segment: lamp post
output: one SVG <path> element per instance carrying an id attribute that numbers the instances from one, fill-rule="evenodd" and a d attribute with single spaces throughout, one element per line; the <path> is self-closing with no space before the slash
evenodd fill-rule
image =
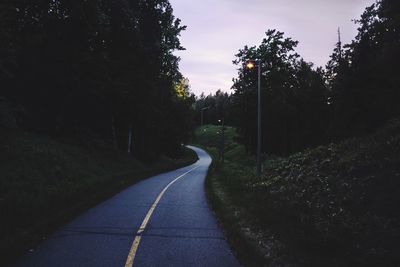
<path id="1" fill-rule="evenodd" d="M 258 117 L 257 121 L 258 121 L 257 142 L 257 176 L 261 176 L 261 61 L 259 60 L 249 60 L 246 64 L 246 68 L 250 70 L 257 67 L 258 71 Z"/>
<path id="2" fill-rule="evenodd" d="M 225 132 L 224 117 L 221 118 L 223 119 L 219 119 L 218 122 L 221 123 L 221 132 L 220 149 L 220 159 L 223 165 L 224 161 L 224 156 L 225 140 Z"/>
<path id="3" fill-rule="evenodd" d="M 201 109 L 201 126 L 203 126 L 204 120 L 204 113 L 203 115 L 204 110 L 206 110 L 210 108 L 209 106 L 207 107 L 205 107 Z"/>

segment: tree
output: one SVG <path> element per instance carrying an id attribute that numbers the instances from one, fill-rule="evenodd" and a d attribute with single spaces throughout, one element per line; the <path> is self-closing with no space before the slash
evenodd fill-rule
<path id="1" fill-rule="evenodd" d="M 182 78 L 179 69 L 179 58 L 172 53 L 182 48 L 179 41 L 180 32 L 186 28 L 180 25 L 180 20 L 174 17 L 172 8 L 168 0 L 118 0 L 69 1 L 65 0 L 45 0 L 37 1 L 29 0 L 13 1 L 3 2 L 0 7 L 2 28 L 0 34 L 0 81 L 8 97 L 23 105 L 29 115 L 21 126 L 25 128 L 56 136 L 67 136 L 84 140 L 94 138 L 112 139 L 116 147 L 126 151 L 129 141 L 133 139 L 134 156 L 144 159 L 155 159 L 162 153 L 180 149 L 180 144 L 187 139 L 187 133 L 190 129 L 190 97 L 183 100 L 176 96 L 175 86 Z M 183 133 L 179 135 L 168 133 L 171 122 Z M 163 143 L 179 144 L 166 148 Z"/>
<path id="2" fill-rule="evenodd" d="M 214 95 L 210 94 L 206 97 L 203 92 L 196 100 L 195 106 L 196 120 L 197 124 L 201 126 L 201 117 L 203 112 L 203 123 L 210 124 L 219 124 L 218 120 L 224 119 L 224 123 L 228 125 L 235 125 L 235 120 L 231 111 L 232 99 L 232 95 L 229 94 L 220 90 L 217 90 Z"/>
<path id="3" fill-rule="evenodd" d="M 322 70 L 313 70 L 312 65 L 303 61 L 295 51 L 298 42 L 289 38 L 285 38 L 283 33 L 275 30 L 269 30 L 259 47 L 246 47 L 240 50 L 234 63 L 240 66 L 244 66 L 245 62 L 250 59 L 262 62 L 261 80 L 263 149 L 264 152 L 283 154 L 287 154 L 308 146 L 318 144 L 324 140 L 324 125 L 321 121 L 326 119 L 327 108 L 326 91 Z M 239 77 L 235 79 L 233 88 L 235 91 L 232 102 L 232 108 L 236 118 L 241 139 L 248 149 L 254 152 L 256 147 L 257 115 L 256 111 L 257 95 L 257 73 L 242 67 L 239 71 Z M 320 117 L 315 116 L 315 112 L 319 112 Z"/>
<path id="4" fill-rule="evenodd" d="M 398 103 L 400 99 L 400 93 L 398 89 L 400 84 L 398 63 L 400 59 L 399 49 L 400 45 L 399 31 L 400 24 L 398 16 L 400 10 L 399 5 L 396 1 L 382 0 L 366 8 L 360 19 L 355 22 L 359 24 L 358 34 L 353 42 L 345 47 L 345 55 L 339 68 L 333 71 L 335 76 L 330 79 L 333 102 L 333 121 L 331 129 L 334 137 L 339 138 L 347 136 L 365 134 L 375 129 L 387 120 L 400 114 L 400 109 Z"/>

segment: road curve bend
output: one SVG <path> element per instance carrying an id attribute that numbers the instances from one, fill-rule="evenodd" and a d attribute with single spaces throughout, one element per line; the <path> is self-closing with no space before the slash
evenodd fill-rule
<path id="1" fill-rule="evenodd" d="M 211 162 L 210 156 L 204 151 L 195 147 L 191 147 L 198 155 L 199 159 L 195 164 L 173 171 L 155 176 L 137 183 L 88 211 L 61 228 L 43 242 L 35 249 L 21 258 L 14 266 L 56 266 L 60 267 L 69 266 L 77 267 L 104 266 L 116 267 L 143 266 L 240 266 L 230 249 L 225 238 L 212 213 L 207 203 L 204 185 L 205 178 Z"/>

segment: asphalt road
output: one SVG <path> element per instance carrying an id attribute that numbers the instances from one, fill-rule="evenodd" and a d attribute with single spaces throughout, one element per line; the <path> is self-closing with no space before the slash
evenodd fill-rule
<path id="1" fill-rule="evenodd" d="M 106 266 L 183 266 L 239 266 L 238 262 L 230 250 L 222 232 L 217 223 L 207 203 L 204 187 L 204 182 L 211 159 L 203 150 L 191 147 L 199 155 L 199 161 L 192 165 L 177 170 L 152 177 L 134 185 L 88 211 L 63 227 L 26 255 L 14 266 L 71 266 L 75 267 Z"/>

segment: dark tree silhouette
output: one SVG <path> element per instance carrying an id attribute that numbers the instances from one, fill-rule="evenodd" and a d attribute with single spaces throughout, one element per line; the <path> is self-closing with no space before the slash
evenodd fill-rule
<path id="1" fill-rule="evenodd" d="M 69 1 L 65 0 L 20 1 L 11 0 L 0 3 L 1 22 L 0 37 L 0 95 L 23 106 L 25 113 L 20 127 L 51 135 L 75 137 L 82 140 L 100 138 L 111 140 L 117 148 L 130 151 L 139 158 L 153 159 L 161 153 L 176 153 L 191 131 L 191 98 L 179 98 L 175 90 L 182 77 L 179 71 L 179 58 L 174 55 L 173 51 L 182 49 L 179 40 L 179 35 L 185 28 L 173 14 L 173 10 L 168 0 L 118 0 Z"/>
<path id="2" fill-rule="evenodd" d="M 218 89 L 215 94 L 210 94 L 206 97 L 203 92 L 196 100 L 195 108 L 196 116 L 196 121 L 197 125 L 201 125 L 201 118 L 203 115 L 203 124 L 211 124 L 218 125 L 220 120 L 224 119 L 224 123 L 230 125 L 236 125 L 234 116 L 232 118 L 231 106 L 232 96 L 225 92 L 225 93 Z"/>
<path id="3" fill-rule="evenodd" d="M 399 67 L 398 63 L 400 59 L 400 23 L 399 19 L 400 7 L 398 1 L 384 0 L 376 3 L 366 9 L 360 19 L 355 22 L 359 24 L 358 34 L 351 44 L 345 46 L 341 59 L 336 48 L 327 68 L 332 74 L 329 80 L 331 87 L 333 110 L 333 119 L 330 132 L 334 138 L 341 138 L 354 135 L 361 135 L 374 130 L 390 118 L 398 116 L 400 112 L 398 103 L 400 99 L 400 90 Z M 333 64 L 337 68 L 331 68 Z"/>
<path id="4" fill-rule="evenodd" d="M 264 152 L 283 154 L 291 153 L 308 146 L 319 144 L 325 140 L 325 134 L 327 115 L 327 94 L 322 69 L 314 70 L 311 63 L 304 62 L 294 50 L 298 42 L 289 38 L 285 38 L 283 33 L 275 30 L 266 31 L 266 36 L 259 47 L 246 47 L 240 50 L 234 63 L 239 66 L 239 77 L 234 80 L 234 91 L 232 109 L 237 119 L 241 139 L 248 149 L 255 151 L 256 144 L 257 116 L 256 110 L 257 106 L 257 72 L 253 70 L 247 70 L 244 66 L 245 62 L 250 59 L 262 61 L 261 81 L 263 149 Z"/>

